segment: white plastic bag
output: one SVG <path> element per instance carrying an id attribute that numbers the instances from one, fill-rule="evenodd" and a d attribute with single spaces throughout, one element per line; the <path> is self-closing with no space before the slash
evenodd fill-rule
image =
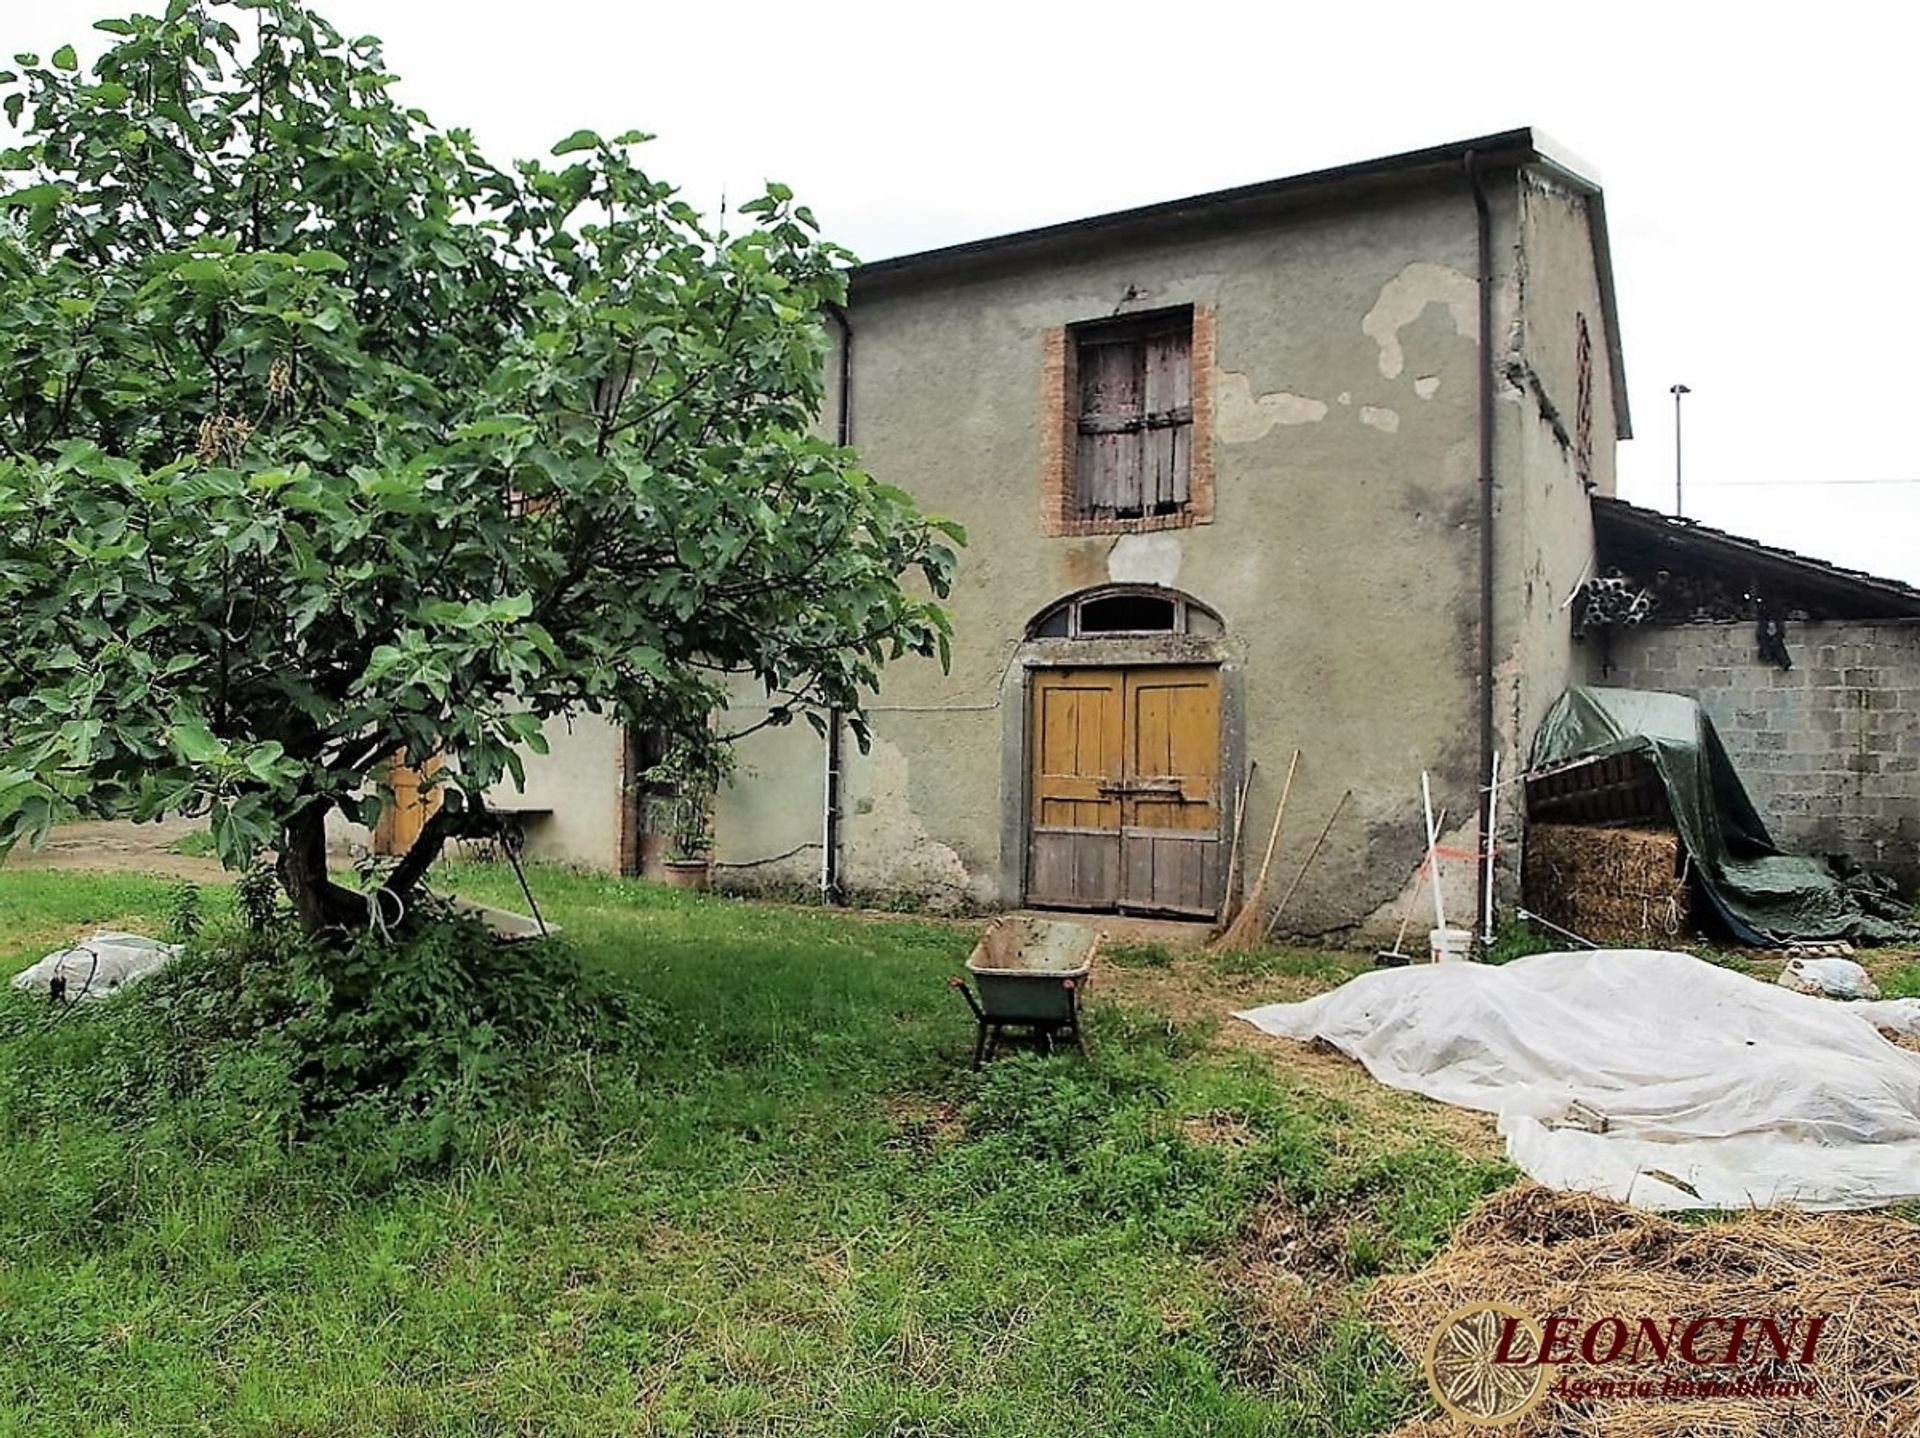
<path id="1" fill-rule="evenodd" d="M 1790 959 L 1776 979 L 1777 983 L 1795 992 L 1851 1000 L 1880 998 L 1880 991 L 1866 970 L 1854 960 L 1836 957 Z"/>
<path id="2" fill-rule="evenodd" d="M 182 948 L 132 933 L 102 930 L 69 948 L 50 953 L 13 978 L 13 987 L 50 993 L 57 985 L 66 1000 L 104 997 L 120 988 L 139 981 L 164 968 Z"/>

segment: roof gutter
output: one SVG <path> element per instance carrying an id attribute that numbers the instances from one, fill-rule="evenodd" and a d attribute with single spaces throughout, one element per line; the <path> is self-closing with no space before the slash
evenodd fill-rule
<path id="1" fill-rule="evenodd" d="M 1476 152 L 1469 149 L 1462 163 L 1473 197 L 1476 222 L 1478 324 L 1480 337 L 1478 387 L 1479 509 L 1478 762 L 1475 780 L 1490 773 L 1495 751 L 1494 718 L 1494 575 L 1495 469 L 1493 243 L 1490 209 Z M 1481 793 L 1478 809 L 1478 852 L 1483 855 L 1493 852 L 1492 809 L 1494 794 L 1490 788 Z M 1477 865 L 1476 914 L 1488 914 L 1494 866 L 1485 862 Z"/>

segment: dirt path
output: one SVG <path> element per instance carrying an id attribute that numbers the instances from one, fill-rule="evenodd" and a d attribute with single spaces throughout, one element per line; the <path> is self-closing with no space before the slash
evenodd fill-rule
<path id="1" fill-rule="evenodd" d="M 34 871 L 84 871 L 150 875 L 203 883 L 220 882 L 228 877 L 219 862 L 211 856 L 192 856 L 170 852 L 168 846 L 204 828 L 204 822 L 191 820 L 168 820 L 156 823 L 138 824 L 127 821 L 89 821 L 55 827 L 40 850 L 18 847 L 4 860 L 7 869 Z"/>

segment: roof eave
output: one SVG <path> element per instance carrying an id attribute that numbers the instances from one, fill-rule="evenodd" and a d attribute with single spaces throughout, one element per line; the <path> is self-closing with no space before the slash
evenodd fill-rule
<path id="1" fill-rule="evenodd" d="M 1901 582 L 1848 569 L 1686 520 L 1673 518 L 1617 498 L 1594 496 L 1596 526 L 1603 531 L 1611 523 L 1631 535 L 1680 548 L 1690 548 L 1723 558 L 1790 573 L 1806 585 L 1872 597 L 1892 612 L 1887 617 L 1920 617 L 1920 590 Z"/>
<path id="2" fill-rule="evenodd" d="M 1323 200 L 1342 193 L 1417 182 L 1460 169 L 1469 151 L 1483 167 L 1519 166 L 1545 159 L 1535 143 L 1532 129 L 1524 128 L 1311 172 L 874 261 L 853 268 L 850 283 L 859 288 L 930 279 L 970 269 L 1028 259 L 1064 242 L 1133 238 L 1187 225 L 1202 216 L 1228 211 L 1274 209 Z"/>
<path id="3" fill-rule="evenodd" d="M 850 290 L 856 293 L 921 282 L 1030 259 L 1064 243 L 1111 243 L 1177 229 L 1206 215 L 1277 210 L 1359 192 L 1426 181 L 1462 168 L 1469 152 L 1482 168 L 1537 166 L 1587 198 L 1593 258 L 1602 308 L 1616 436 L 1631 440 L 1632 426 L 1603 193 L 1592 169 L 1529 126 L 1479 137 L 1223 190 L 892 257 L 856 266 L 849 275 Z"/>

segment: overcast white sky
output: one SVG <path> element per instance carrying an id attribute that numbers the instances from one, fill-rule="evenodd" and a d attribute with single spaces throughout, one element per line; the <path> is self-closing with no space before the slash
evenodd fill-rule
<path id="1" fill-rule="evenodd" d="M 537 152 L 578 127 L 657 132 L 649 167 L 703 208 L 747 198 L 766 176 L 790 183 L 835 237 L 870 259 L 1530 124 L 1594 165 L 1606 191 L 1637 440 L 1621 447 L 1623 497 L 1672 508 L 1672 383 L 1686 382 L 1687 513 L 1714 525 L 1920 584 L 1920 445 L 1914 425 L 1920 327 L 1913 70 L 1920 6 L 1846 3 L 1774 7 L 1613 1 L 1605 5 L 1255 4 L 839 3 L 619 3 L 615 0 L 321 0 L 320 9 L 346 32 L 380 34 L 407 96 L 443 125 L 468 125 L 497 161 Z M 46 51 L 66 39 L 95 51 L 92 19 L 148 6 L 126 0 L 4 0 L 0 47 Z"/>

